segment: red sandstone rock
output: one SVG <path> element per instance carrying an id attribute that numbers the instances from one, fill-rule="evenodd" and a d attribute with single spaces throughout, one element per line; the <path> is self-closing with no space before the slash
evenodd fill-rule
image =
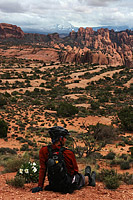
<path id="1" fill-rule="evenodd" d="M 12 37 L 19 38 L 23 38 L 24 37 L 24 33 L 21 28 L 16 26 L 16 25 L 7 24 L 5 23 L 1 23 L 0 26 L 0 38 L 8 38 Z"/>
<path id="2" fill-rule="evenodd" d="M 91 28 L 79 28 L 78 32 L 72 31 L 69 36 L 64 38 L 60 38 L 58 33 L 50 34 L 47 35 L 39 34 L 24 33 L 20 28 L 14 25 L 7 24 L 1 23 L 0 26 L 0 39 L 6 39 L 11 37 L 16 38 L 22 39 L 23 43 L 30 44 L 34 43 L 35 44 L 42 44 L 50 48 L 54 48 L 58 49 L 59 53 L 59 60 L 62 62 L 71 62 L 86 63 L 84 62 L 97 64 L 118 65 L 126 65 L 132 67 L 133 63 L 132 54 L 133 48 L 132 50 L 133 44 L 133 31 L 127 30 L 120 32 L 116 32 L 113 30 L 104 29 L 102 28 L 96 31 Z M 56 60 L 57 54 L 54 59 L 52 56 L 52 59 Z M 39 53 L 35 52 L 34 56 Z M 40 52 L 41 55 L 41 49 Z"/>

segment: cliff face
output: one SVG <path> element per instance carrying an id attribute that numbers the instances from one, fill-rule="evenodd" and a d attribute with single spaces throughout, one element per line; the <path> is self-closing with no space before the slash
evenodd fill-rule
<path id="1" fill-rule="evenodd" d="M 74 46 L 75 47 L 67 52 L 63 52 L 61 56 L 62 63 L 63 62 L 75 62 L 73 61 L 80 62 L 89 62 L 95 64 L 99 64 L 118 65 L 127 65 L 132 68 L 133 64 L 132 50 L 133 46 L 133 31 L 125 30 L 127 31 L 119 32 L 114 32 L 114 30 L 109 31 L 108 29 L 104 29 L 102 28 L 97 31 L 93 31 L 93 29 L 92 28 L 88 28 L 84 29 L 85 28 L 79 28 L 78 32 L 76 32 L 72 31 L 67 39 L 67 41 L 71 40 L 71 44 L 72 42 Z M 87 48 L 84 50 L 83 46 Z"/>
<path id="2" fill-rule="evenodd" d="M 23 38 L 24 37 L 24 33 L 21 29 L 21 28 L 16 26 L 16 25 L 7 24 L 5 23 L 1 23 L 0 26 L 0 38 L 3 39 L 12 37 L 17 38 Z"/>
<path id="3" fill-rule="evenodd" d="M 13 38 L 12 41 L 19 39 L 18 43 L 25 44 L 38 44 L 43 45 L 50 48 L 54 48 L 58 49 L 59 56 L 60 62 L 65 62 L 90 63 L 94 64 L 119 65 L 125 65 L 133 68 L 133 31 L 127 30 L 119 32 L 116 32 L 113 30 L 104 29 L 102 28 L 96 31 L 91 28 L 79 28 L 78 32 L 74 31 L 70 32 L 69 36 L 64 38 L 60 38 L 58 33 L 48 34 L 49 35 L 40 34 L 24 33 L 21 28 L 14 25 L 7 24 L 1 23 L 0 26 L 0 39 L 8 40 L 9 38 Z"/>

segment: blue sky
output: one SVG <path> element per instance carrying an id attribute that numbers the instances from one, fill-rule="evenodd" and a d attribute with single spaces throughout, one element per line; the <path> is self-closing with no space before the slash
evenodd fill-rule
<path id="1" fill-rule="evenodd" d="M 23 1 L 17 0 L 0 0 L 0 23 L 7 23 L 14 24 L 21 27 L 23 29 L 31 28 L 32 29 L 37 29 L 42 31 L 46 28 L 53 25 L 58 24 L 65 24 L 69 26 L 69 23 L 77 27 L 84 27 L 107 26 L 121 26 L 126 25 L 130 27 L 128 28 L 133 28 L 133 0 L 21 0 Z"/>

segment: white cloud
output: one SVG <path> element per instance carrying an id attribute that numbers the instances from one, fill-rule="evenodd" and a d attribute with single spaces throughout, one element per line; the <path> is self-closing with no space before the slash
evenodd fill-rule
<path id="1" fill-rule="evenodd" d="M 114 25 L 127 25 L 132 28 L 133 24 L 133 13 L 132 9 L 133 5 L 133 1 L 131 0 L 73 0 L 25 0 L 21 1 L 17 0 L 0 0 L 0 22 L 15 24 L 24 28 L 31 28 L 41 30 L 45 27 L 50 26 L 61 23 L 70 23 L 75 26 L 89 26 Z"/>
<path id="2" fill-rule="evenodd" d="M 86 4 L 90 6 L 94 6 L 101 7 L 108 6 L 108 5 L 113 3 L 113 4 L 122 1 L 120 0 L 77 0 L 82 4 Z"/>

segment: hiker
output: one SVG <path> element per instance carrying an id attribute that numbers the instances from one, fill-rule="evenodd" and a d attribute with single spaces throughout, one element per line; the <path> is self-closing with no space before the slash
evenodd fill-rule
<path id="1" fill-rule="evenodd" d="M 48 170 L 48 175 L 49 185 L 46 186 L 44 190 L 51 191 L 66 193 L 72 193 L 74 190 L 79 189 L 86 185 L 93 186 L 94 188 L 96 184 L 95 181 L 96 173 L 93 171 L 91 174 L 91 167 L 89 166 L 88 165 L 85 169 L 85 175 L 82 175 L 82 174 L 78 172 L 78 168 L 74 153 L 70 150 L 64 147 L 67 138 L 70 134 L 67 129 L 64 128 L 60 126 L 56 126 L 49 128 L 49 133 L 52 141 L 52 145 L 45 146 L 40 149 L 39 156 L 40 163 L 39 180 L 38 187 L 33 188 L 32 191 L 33 193 L 38 192 L 43 190 L 44 181 L 45 179 L 46 173 Z"/>

